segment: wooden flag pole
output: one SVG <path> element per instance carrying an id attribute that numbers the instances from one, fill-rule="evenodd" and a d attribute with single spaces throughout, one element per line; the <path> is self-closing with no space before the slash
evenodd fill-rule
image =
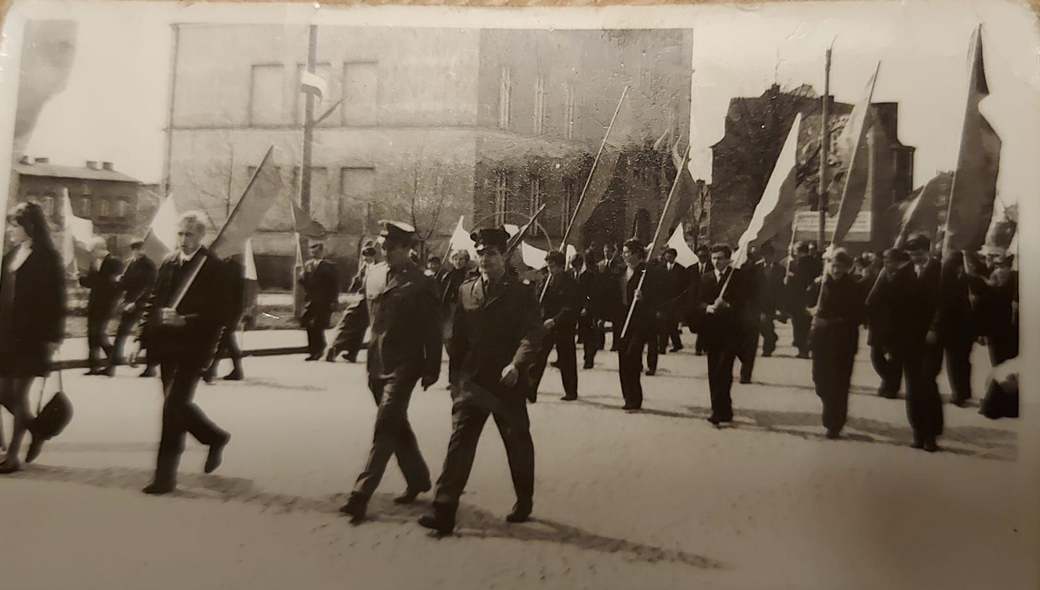
<path id="1" fill-rule="evenodd" d="M 660 218 L 649 249 L 646 253 L 646 261 L 648 264 L 652 257 L 653 250 L 658 242 L 662 228 L 667 212 L 686 167 L 687 160 L 692 149 L 692 141 L 680 162 L 679 168 L 661 212 Z M 620 336 L 623 340 L 627 334 L 637 301 L 636 295 L 640 293 L 645 281 L 646 275 L 646 267 L 642 273 L 635 293 L 630 304 L 622 331 Z"/>
<path id="2" fill-rule="evenodd" d="M 629 87 L 625 86 L 595 158 L 591 169 L 567 226 L 559 248 L 561 252 L 565 252 L 568 239 L 570 234 L 577 219 L 578 214 L 583 203 L 600 160 L 610 133 L 621 108 Z M 541 293 L 539 297 L 539 304 L 543 301 L 549 285 L 549 280 L 547 280 L 544 285 Z"/>

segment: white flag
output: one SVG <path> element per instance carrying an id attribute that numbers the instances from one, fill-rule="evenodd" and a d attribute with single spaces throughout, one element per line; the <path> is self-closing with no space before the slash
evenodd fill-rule
<path id="1" fill-rule="evenodd" d="M 671 237 L 666 244 L 669 248 L 675 249 L 677 253 L 676 261 L 685 267 L 689 267 L 700 262 L 696 255 L 689 247 L 686 242 L 683 224 L 679 223 Z"/>
<path id="2" fill-rule="evenodd" d="M 251 239 L 247 239 L 245 243 L 244 254 L 244 259 L 245 271 L 244 276 L 246 280 L 256 281 L 258 280 L 254 255 L 252 246 Z"/>
<path id="3" fill-rule="evenodd" d="M 301 74 L 301 92 L 313 94 L 317 97 L 320 102 L 327 90 L 327 85 L 325 81 L 316 74 L 304 70 Z"/>
<path id="4" fill-rule="evenodd" d="M 468 232 L 463 227 L 464 216 L 460 216 L 459 220 L 449 242 L 449 256 L 451 252 L 466 250 L 469 253 L 471 258 L 476 258 L 475 245 Z"/>
<path id="5" fill-rule="evenodd" d="M 63 195 L 63 236 L 62 253 L 66 268 L 75 274 L 88 258 L 81 255 L 82 260 L 77 263 L 77 249 L 82 253 L 87 251 L 88 245 L 94 236 L 94 227 L 92 221 L 75 216 L 71 204 L 71 198 L 67 189 L 62 189 Z"/>
<path id="6" fill-rule="evenodd" d="M 167 254 L 176 248 L 177 238 L 178 212 L 172 194 L 170 194 L 161 203 L 154 217 L 144 238 L 144 248 L 145 254 L 157 262 L 162 260 Z"/>

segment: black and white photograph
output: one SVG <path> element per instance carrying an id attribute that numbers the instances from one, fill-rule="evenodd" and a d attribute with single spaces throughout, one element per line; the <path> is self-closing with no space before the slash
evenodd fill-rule
<path id="1" fill-rule="evenodd" d="M 1033 5 L 1005 0 L 891 1 L 576 7 L 477 7 L 23 0 L 7 6 L 0 41 L 0 191 L 4 224 L 0 292 L 0 587 L 14 590 L 549 589 L 1031 589 L 1040 587 L 1040 434 L 1035 390 L 1018 391 L 1038 376 L 1036 340 L 1019 323 L 1038 325 L 1034 235 L 1019 232 L 1040 214 L 1040 29 Z"/>

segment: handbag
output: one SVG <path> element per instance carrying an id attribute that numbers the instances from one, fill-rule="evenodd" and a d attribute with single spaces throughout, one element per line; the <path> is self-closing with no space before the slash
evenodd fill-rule
<path id="1" fill-rule="evenodd" d="M 45 406 L 43 403 L 47 379 L 44 379 L 37 408 L 37 415 L 32 424 L 32 434 L 45 440 L 51 439 L 61 433 L 71 420 L 73 412 L 73 408 L 70 400 L 64 392 L 62 371 L 58 368 L 58 379 L 59 385 L 58 390 Z"/>

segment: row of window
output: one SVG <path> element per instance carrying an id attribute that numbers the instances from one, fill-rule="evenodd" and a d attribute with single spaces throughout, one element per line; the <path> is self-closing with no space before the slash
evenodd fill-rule
<path id="1" fill-rule="evenodd" d="M 493 212 L 495 223 L 499 225 L 517 220 L 507 218 L 508 214 L 517 211 L 516 207 L 512 200 L 515 195 L 510 189 L 512 175 L 505 171 L 497 171 L 492 174 L 494 185 L 494 199 Z M 527 178 L 526 192 L 527 210 L 522 212 L 529 216 L 533 216 L 546 201 L 545 180 L 542 176 L 532 175 Z M 576 182 L 569 178 L 564 180 L 564 188 L 561 205 L 557 221 L 561 235 L 565 232 L 577 201 Z"/>
<path id="2" fill-rule="evenodd" d="M 337 100 L 344 99 L 336 112 L 322 122 L 321 126 L 347 125 L 352 126 L 376 125 L 376 113 L 378 101 L 378 62 L 366 61 L 343 63 L 340 92 L 335 92 L 332 82 L 332 64 L 327 62 L 316 64 L 315 74 L 329 84 L 322 102 L 316 102 L 314 117 L 318 118 Z M 273 64 L 256 64 L 252 66 L 249 106 L 249 120 L 251 125 L 264 126 L 285 124 L 285 65 Z M 294 124 L 304 124 L 306 94 L 300 92 L 302 78 L 307 65 L 299 62 L 296 67 L 293 96 Z"/>
<path id="3" fill-rule="evenodd" d="M 130 215 L 130 205 L 128 201 L 123 199 L 100 197 L 96 198 L 82 197 L 74 200 L 73 212 L 77 217 L 86 218 L 96 217 L 101 218 L 113 217 L 118 218 L 124 218 Z M 52 195 L 37 195 L 29 194 L 28 200 L 38 203 L 44 211 L 47 216 L 54 216 L 57 199 Z M 113 201 L 115 205 L 113 213 Z"/>
<path id="4" fill-rule="evenodd" d="M 538 77 L 534 88 L 533 113 L 533 135 L 540 135 L 553 132 L 568 139 L 574 139 L 574 124 L 576 111 L 577 93 L 574 84 L 568 83 L 565 88 L 562 107 L 561 129 L 553 129 L 548 126 L 550 119 L 550 111 L 548 107 L 550 96 L 546 89 L 545 78 Z M 514 122 L 512 118 L 512 98 L 513 94 L 512 73 L 509 66 L 502 66 L 500 72 L 500 82 L 498 108 L 498 127 L 507 130 L 513 128 Z"/>

